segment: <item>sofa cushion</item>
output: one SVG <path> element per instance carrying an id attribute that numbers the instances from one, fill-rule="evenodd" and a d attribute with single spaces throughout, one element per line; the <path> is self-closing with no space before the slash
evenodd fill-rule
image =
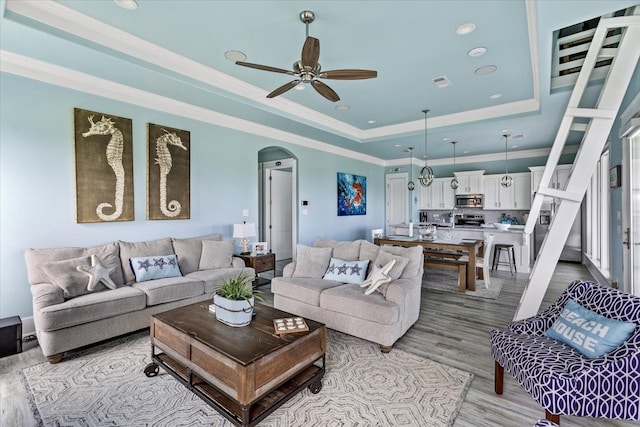
<path id="1" fill-rule="evenodd" d="M 135 276 L 130 266 L 130 260 L 131 258 L 148 256 L 162 254 L 174 254 L 170 238 L 164 238 L 159 240 L 139 242 L 131 242 L 117 241 L 120 249 L 120 259 L 125 283 L 130 284 L 135 282 Z"/>
<path id="2" fill-rule="evenodd" d="M 88 255 L 96 255 L 104 266 L 108 269 L 112 269 L 109 274 L 116 286 L 121 286 L 125 284 L 120 257 L 120 249 L 118 243 L 112 242 L 107 244 L 99 246 L 87 248 L 85 253 Z"/>
<path id="3" fill-rule="evenodd" d="M 341 259 L 332 257 L 328 267 L 322 279 L 337 281 L 344 283 L 358 284 L 363 282 L 366 276 L 369 262 L 368 260 L 360 261 L 348 261 Z"/>
<path id="4" fill-rule="evenodd" d="M 36 330 L 51 331 L 65 328 L 144 309 L 145 305 L 145 294 L 139 290 L 124 286 L 108 292 L 91 293 L 74 298 L 61 303 L 44 307 L 35 314 Z"/>
<path id="5" fill-rule="evenodd" d="M 332 257 L 348 261 L 355 261 L 359 259 L 360 245 L 361 245 L 360 240 L 352 241 L 337 241 L 320 237 L 317 237 L 314 243 L 314 247 L 328 247 L 332 248 Z"/>
<path id="6" fill-rule="evenodd" d="M 298 244 L 297 249 L 296 266 L 292 276 L 295 278 L 314 278 L 321 279 L 328 268 L 331 257 L 332 249 L 331 247 L 310 247 L 302 244 Z"/>
<path id="7" fill-rule="evenodd" d="M 221 241 L 222 237 L 221 234 L 213 234 L 213 235 L 189 238 L 181 239 L 173 238 L 171 239 L 174 251 L 178 258 L 178 264 L 183 275 L 199 270 L 199 266 L 202 252 L 202 241 L 205 240 Z"/>
<path id="8" fill-rule="evenodd" d="M 320 307 L 331 312 L 337 312 L 361 319 L 385 325 L 393 324 L 399 321 L 400 317 L 400 309 L 398 305 L 392 302 L 385 300 L 383 296 L 377 293 L 370 295 L 364 295 L 364 288 L 349 284 L 340 285 L 323 291 L 320 297 Z"/>
<path id="9" fill-rule="evenodd" d="M 423 252 L 424 250 L 422 246 L 403 247 L 399 246 L 383 246 L 379 250 L 389 253 L 407 258 L 409 260 L 408 264 L 404 268 L 400 278 L 414 279 L 419 275 L 423 268 Z"/>
<path id="10" fill-rule="evenodd" d="M 131 268 L 134 273 L 136 282 L 138 283 L 150 280 L 182 276 L 178 263 L 177 257 L 174 253 L 170 255 L 164 255 L 140 257 L 134 257 L 130 259 Z"/>
<path id="11" fill-rule="evenodd" d="M 90 278 L 84 273 L 80 271 L 76 268 L 80 266 L 91 267 L 91 259 L 87 256 L 82 257 L 74 258 L 63 260 L 44 263 L 41 268 L 48 278 L 48 282 L 56 285 L 62 289 L 64 298 L 67 299 L 72 298 L 89 293 L 87 286 Z"/>
<path id="12" fill-rule="evenodd" d="M 223 268 L 195 271 L 185 276 L 189 278 L 202 281 L 204 284 L 204 292 L 207 294 L 212 294 L 224 281 L 242 275 L 253 277 L 255 277 L 255 269 L 248 267 L 233 267 L 229 268 Z"/>
<path id="13" fill-rule="evenodd" d="M 409 259 L 403 256 L 397 255 L 387 252 L 383 250 L 380 250 L 374 264 L 381 267 L 386 265 L 392 260 L 396 260 L 388 274 L 392 281 L 396 280 L 401 277 L 405 269 L 409 262 Z"/>
<path id="14" fill-rule="evenodd" d="M 636 328 L 634 323 L 621 321 L 605 317 L 585 308 L 570 298 L 561 313 L 552 326 L 544 334 L 550 337 L 565 343 L 589 358 L 599 357 L 614 350 L 627 340 Z"/>
<path id="15" fill-rule="evenodd" d="M 85 248 L 71 247 L 68 248 L 34 249 L 27 249 L 24 254 L 27 270 L 28 281 L 32 285 L 38 283 L 49 283 L 50 279 L 41 268 L 46 263 L 64 260 L 86 256 Z"/>
<path id="16" fill-rule="evenodd" d="M 232 267 L 232 261 L 234 246 L 234 241 L 230 240 L 224 241 L 202 240 L 202 252 L 199 267 L 200 270 L 204 270 L 220 268 L 228 268 Z"/>
<path id="17" fill-rule="evenodd" d="M 359 260 L 370 260 L 369 267 L 369 272 L 373 271 L 372 270 L 379 251 L 380 250 L 380 246 L 371 243 L 365 240 L 362 240 L 361 243 L 359 255 Z"/>
<path id="18" fill-rule="evenodd" d="M 153 280 L 132 284 L 133 288 L 143 291 L 146 296 L 146 305 L 151 306 L 197 296 L 204 293 L 204 285 L 202 281 L 193 278 L 181 277 L 172 277 Z"/>
<path id="19" fill-rule="evenodd" d="M 290 278 L 278 277 L 271 280 L 271 289 L 274 294 L 278 294 L 310 305 L 316 306 L 320 306 L 320 297 L 324 290 L 343 285 L 343 283 L 334 281 L 324 280 L 320 278 Z M 349 285 L 357 287 L 355 285 Z"/>

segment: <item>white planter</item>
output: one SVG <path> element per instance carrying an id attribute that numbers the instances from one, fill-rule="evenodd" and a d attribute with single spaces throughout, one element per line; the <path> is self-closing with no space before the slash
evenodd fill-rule
<path id="1" fill-rule="evenodd" d="M 240 327 L 249 325 L 252 318 L 254 303 L 254 297 L 252 297 L 248 300 L 243 300 L 239 301 L 226 299 L 214 293 L 213 300 L 215 311 L 216 319 L 225 324 L 234 327 Z"/>

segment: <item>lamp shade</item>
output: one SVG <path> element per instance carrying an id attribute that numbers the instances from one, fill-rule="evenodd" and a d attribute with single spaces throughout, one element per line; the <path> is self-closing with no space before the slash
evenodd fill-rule
<path id="1" fill-rule="evenodd" d="M 252 237 L 256 236 L 256 228 L 255 223 L 244 223 L 240 224 L 234 224 L 233 238 L 243 238 Z"/>

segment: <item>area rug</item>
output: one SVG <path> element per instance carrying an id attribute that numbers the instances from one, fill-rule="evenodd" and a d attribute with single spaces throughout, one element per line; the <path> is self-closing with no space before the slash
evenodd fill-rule
<path id="1" fill-rule="evenodd" d="M 267 417 L 259 426 L 451 426 L 456 417 L 472 379 L 472 374 L 396 349 L 387 354 L 381 353 L 378 345 L 334 331 L 328 331 L 326 367 L 322 390 L 314 395 L 306 389 Z M 157 377 L 147 378 L 142 371 L 150 359 L 149 333 L 138 333 L 65 356 L 63 362 L 53 365 L 46 363 L 23 369 L 22 374 L 36 420 L 42 426 L 232 426 L 229 422 L 163 370 Z"/>
<path id="2" fill-rule="evenodd" d="M 447 292 L 460 294 L 458 284 L 458 275 L 457 271 L 452 271 L 441 269 L 428 268 L 430 269 L 425 269 L 422 282 L 422 287 L 430 290 L 434 290 L 440 292 Z M 500 278 L 491 277 L 489 290 L 486 288 L 484 280 L 476 280 L 476 291 L 465 290 L 464 296 L 469 296 L 488 299 L 497 299 L 504 283 Z"/>

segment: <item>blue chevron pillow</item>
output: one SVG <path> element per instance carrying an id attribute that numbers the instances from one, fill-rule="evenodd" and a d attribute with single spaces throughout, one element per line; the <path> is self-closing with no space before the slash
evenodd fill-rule
<path id="1" fill-rule="evenodd" d="M 144 282 L 149 280 L 172 277 L 178 277 L 182 275 L 178 265 L 177 257 L 174 253 L 170 255 L 165 255 L 138 257 L 130 258 L 130 264 L 135 277 L 136 283 Z"/>
<path id="2" fill-rule="evenodd" d="M 560 315 L 553 325 L 546 331 L 545 335 L 562 342 L 573 348 L 589 358 L 599 357 L 614 350 L 627 340 L 636 328 L 636 324 L 608 318 L 587 309 L 573 300 L 569 299 Z"/>
<path id="3" fill-rule="evenodd" d="M 357 261 L 347 261 L 336 258 L 331 258 L 329 265 L 322 279 L 336 281 L 346 283 L 358 284 L 363 282 L 366 276 L 369 260 Z"/>

